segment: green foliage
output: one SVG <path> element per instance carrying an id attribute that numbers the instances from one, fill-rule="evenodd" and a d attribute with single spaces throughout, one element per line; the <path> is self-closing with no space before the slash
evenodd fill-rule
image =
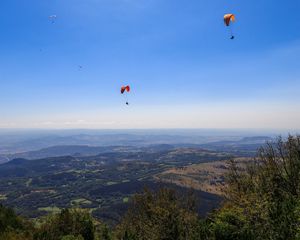
<path id="1" fill-rule="evenodd" d="M 61 213 L 47 218 L 45 222 L 38 228 L 34 236 L 34 240 L 61 240 L 65 236 L 72 235 L 78 238 L 82 237 L 85 240 L 94 240 L 95 236 L 94 235 L 95 231 L 93 222 L 91 217 L 88 212 L 81 210 L 77 210 L 73 209 L 73 210 L 64 209 Z"/>
<path id="2" fill-rule="evenodd" d="M 23 229 L 23 225 L 21 220 L 19 217 L 18 218 L 13 210 L 14 209 L 3 207 L 5 206 L 0 205 L 0 234 L 5 232 L 6 231 L 11 228 L 18 229 Z"/>
<path id="3" fill-rule="evenodd" d="M 27 233 L 17 232 L 15 230 L 11 229 L 11 230 L 0 235 L 0 239 L 7 240 L 32 240 L 32 236 L 31 235 Z"/>
<path id="4" fill-rule="evenodd" d="M 198 219 L 193 207 L 193 201 L 181 198 L 172 190 L 168 189 L 162 189 L 157 192 L 152 192 L 146 189 L 143 194 L 136 195 L 133 199 L 133 203 L 129 211 L 117 229 L 117 239 L 136 239 L 140 240 L 147 239 L 163 239 L 167 240 L 194 239 L 195 229 L 197 229 Z"/>
<path id="5" fill-rule="evenodd" d="M 228 188 L 227 195 L 230 206 L 221 210 L 216 216 L 216 220 L 213 226 L 214 233 L 217 239 L 274 239 L 283 240 L 296 239 L 299 229 L 300 224 L 299 213 L 300 189 L 300 136 L 290 137 L 284 142 L 280 137 L 276 143 L 269 143 L 259 151 L 258 157 L 254 163 L 243 169 L 236 165 L 234 161 L 230 161 L 230 173 L 228 177 Z"/>
<path id="6" fill-rule="evenodd" d="M 127 230 L 126 230 L 124 234 L 123 240 L 136 240 L 137 239 L 134 234 L 129 233 Z"/>
<path id="7" fill-rule="evenodd" d="M 99 230 L 101 230 L 98 233 L 99 237 L 100 235 L 100 240 L 110 240 L 112 239 L 111 234 L 111 230 L 106 226 L 108 225 L 102 225 Z"/>
<path id="8" fill-rule="evenodd" d="M 33 228 L 32 226 L 29 222 L 16 215 L 13 209 L 4 207 L 5 206 L 0 205 L 0 239 L 15 240 L 24 240 L 31 239 L 31 236 L 30 231 L 31 233 Z"/>
<path id="9" fill-rule="evenodd" d="M 247 240 L 256 239 L 252 232 L 251 231 L 251 226 L 249 226 L 245 216 L 243 213 L 242 209 L 232 207 L 230 208 L 223 208 L 217 215 L 214 220 L 214 222 L 212 225 L 212 230 L 214 235 L 214 239 L 219 240 Z"/>
<path id="10" fill-rule="evenodd" d="M 64 236 L 61 240 L 84 240 L 82 236 L 81 235 L 76 237 L 73 235 L 66 235 L 68 236 Z"/>

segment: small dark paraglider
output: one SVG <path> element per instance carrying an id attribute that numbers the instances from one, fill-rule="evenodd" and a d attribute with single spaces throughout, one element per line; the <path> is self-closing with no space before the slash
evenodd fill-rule
<path id="1" fill-rule="evenodd" d="M 120 91 L 122 92 L 120 93 L 126 97 L 126 105 L 129 105 L 128 98 L 127 94 L 130 92 L 130 86 L 128 85 L 126 86 L 122 86 Z"/>
<path id="2" fill-rule="evenodd" d="M 233 34 L 231 23 L 235 21 L 235 15 L 233 14 L 225 14 L 224 17 L 224 21 L 225 25 L 229 28 L 231 37 L 229 38 L 233 40 L 236 37 Z"/>
<path id="3" fill-rule="evenodd" d="M 57 18 L 57 15 L 50 15 L 49 18 L 52 24 L 54 24 Z"/>

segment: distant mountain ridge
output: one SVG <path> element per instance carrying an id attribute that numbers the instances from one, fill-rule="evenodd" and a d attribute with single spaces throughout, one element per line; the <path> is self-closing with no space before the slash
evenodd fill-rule
<path id="1" fill-rule="evenodd" d="M 148 141 L 142 141 L 138 144 L 134 143 L 136 140 L 130 139 L 133 141 L 127 141 L 128 146 L 124 143 L 120 145 L 101 146 L 97 146 L 85 144 L 65 145 L 66 144 L 52 146 L 31 151 L 26 151 L 14 154 L 4 154 L 0 155 L 0 164 L 7 162 L 15 158 L 25 158 L 29 160 L 63 156 L 91 156 L 107 152 L 138 151 L 160 151 L 183 147 L 189 147 L 201 149 L 206 149 L 216 151 L 227 151 L 231 152 L 244 151 L 248 151 L 253 153 L 262 145 L 269 141 L 273 141 L 273 138 L 266 136 L 260 136 L 246 137 L 233 140 L 229 140 L 215 141 L 203 144 L 193 143 L 187 143 L 178 137 L 176 141 L 173 135 L 173 142 L 179 142 L 177 143 L 160 143 L 152 144 L 150 140 L 148 145 L 144 143 Z M 129 135 L 123 134 L 119 135 L 117 143 L 122 142 L 124 137 Z M 90 142 L 92 140 L 91 136 L 80 135 L 80 138 L 88 138 Z"/>
<path id="2" fill-rule="evenodd" d="M 97 147 L 81 145 L 58 145 L 60 146 L 55 146 L 41 149 L 41 150 L 27 152 L 14 154 L 9 156 L 10 159 L 19 158 L 25 158 L 30 160 L 54 157 L 67 156 L 88 156 L 95 155 L 106 152 L 114 151 L 116 147 Z"/>

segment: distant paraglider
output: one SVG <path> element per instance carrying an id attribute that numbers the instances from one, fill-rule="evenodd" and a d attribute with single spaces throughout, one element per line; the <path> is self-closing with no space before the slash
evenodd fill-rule
<path id="1" fill-rule="evenodd" d="M 54 24 L 57 18 L 57 15 L 50 15 L 49 18 L 52 24 Z"/>
<path id="2" fill-rule="evenodd" d="M 235 21 L 235 15 L 233 14 L 225 14 L 224 17 L 224 22 L 225 24 L 230 30 L 231 37 L 229 38 L 233 40 L 236 37 L 233 34 L 231 23 Z"/>
<path id="3" fill-rule="evenodd" d="M 129 105 L 127 93 L 131 92 L 130 91 L 130 86 L 128 85 L 126 86 L 122 86 L 120 91 L 122 95 L 125 95 L 126 99 L 126 105 Z"/>

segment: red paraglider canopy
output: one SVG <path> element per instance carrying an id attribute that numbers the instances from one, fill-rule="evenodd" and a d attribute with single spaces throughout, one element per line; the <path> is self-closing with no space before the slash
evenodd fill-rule
<path id="1" fill-rule="evenodd" d="M 121 93 L 122 95 L 125 91 L 130 92 L 130 86 L 128 85 L 126 86 L 122 86 L 121 89 Z"/>
<path id="2" fill-rule="evenodd" d="M 225 14 L 224 17 L 224 22 L 226 26 L 230 26 L 230 23 L 235 21 L 235 15 L 233 14 Z"/>

